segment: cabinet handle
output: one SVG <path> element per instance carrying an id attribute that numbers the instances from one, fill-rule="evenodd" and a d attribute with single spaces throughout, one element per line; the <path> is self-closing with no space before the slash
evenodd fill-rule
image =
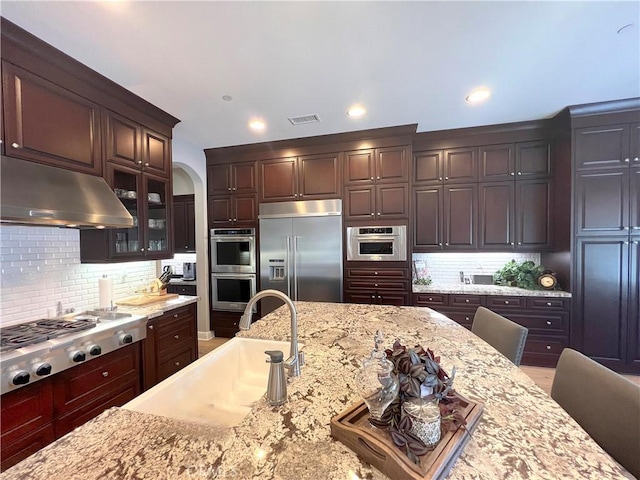
<path id="1" fill-rule="evenodd" d="M 179 335 L 175 335 L 174 337 L 177 341 L 179 339 Z"/>
<path id="2" fill-rule="evenodd" d="M 380 180 L 380 176 L 375 177 L 378 179 L 376 180 Z"/>
<path id="3" fill-rule="evenodd" d="M 434 299 L 431 297 L 429 297 L 428 300 L 431 301 Z"/>
<path id="4" fill-rule="evenodd" d="M 233 222 L 236 222 L 238 220 L 235 218 L 234 217 Z"/>
<path id="5" fill-rule="evenodd" d="M 437 244 L 439 245 L 438 246 L 442 247 L 443 245 L 441 242 Z"/>
<path id="6" fill-rule="evenodd" d="M 376 287 L 378 287 L 378 284 L 376 283 L 373 285 Z"/>
<path id="7" fill-rule="evenodd" d="M 12 148 L 18 148 L 21 146 L 18 143 L 14 142 L 11 145 Z"/>
<path id="8" fill-rule="evenodd" d="M 631 228 L 634 230 L 640 230 L 640 226 L 635 226 Z"/>
<path id="9" fill-rule="evenodd" d="M 150 164 L 147 162 L 145 163 L 144 164 L 145 167 L 149 167 Z"/>
<path id="10" fill-rule="evenodd" d="M 370 176 L 370 180 L 374 180 L 374 179 L 373 175 L 371 178 Z"/>
<path id="11" fill-rule="evenodd" d="M 629 158 L 625 158 L 624 161 L 625 163 L 629 163 L 630 161 L 630 159 Z"/>
<path id="12" fill-rule="evenodd" d="M 469 299 L 465 299 L 465 303 L 469 303 Z"/>
<path id="13" fill-rule="evenodd" d="M 371 216 L 374 216 L 374 213 L 372 211 Z"/>
<path id="14" fill-rule="evenodd" d="M 522 242 L 518 242 L 518 245 L 522 245 Z"/>
<path id="15" fill-rule="evenodd" d="M 153 330 L 154 326 L 153 328 L 153 325 L 149 325 L 148 328 L 152 330 Z"/>
<path id="16" fill-rule="evenodd" d="M 510 172 L 510 174 L 511 176 L 515 176 L 515 172 Z"/>
<path id="17" fill-rule="evenodd" d="M 504 301 L 504 304 L 508 305 L 509 303 L 509 301 Z"/>
<path id="18" fill-rule="evenodd" d="M 143 164 L 142 163 L 142 160 L 138 160 L 137 163 L 139 165 Z"/>
<path id="19" fill-rule="evenodd" d="M 103 377 L 106 377 L 104 378 L 108 377 L 109 373 L 108 371 L 103 371 L 105 372 L 102 372 Z"/>
<path id="20" fill-rule="evenodd" d="M 231 191 L 233 189 L 230 187 L 228 187 L 228 191 Z"/>
<path id="21" fill-rule="evenodd" d="M 548 306 L 552 306 L 552 303 L 551 302 L 547 302 L 546 305 Z"/>
<path id="22" fill-rule="evenodd" d="M 174 318 L 178 318 L 178 314 L 174 314 L 173 316 Z"/>
<path id="23" fill-rule="evenodd" d="M 180 366 L 180 362 L 178 361 L 174 363 L 176 364 L 175 365 L 179 367 Z"/>
<path id="24" fill-rule="evenodd" d="M 376 214 L 379 216 L 382 214 L 379 212 Z"/>
<path id="25" fill-rule="evenodd" d="M 513 246 L 514 244 L 514 242 L 510 242 L 510 245 Z"/>
<path id="26" fill-rule="evenodd" d="M 547 345 L 546 348 L 547 350 L 551 350 L 552 347 L 549 345 Z"/>
<path id="27" fill-rule="evenodd" d="M 378 272 L 376 271 L 375 270 L 374 275 L 378 275 Z"/>
<path id="28" fill-rule="evenodd" d="M 547 325 L 551 326 L 552 324 L 552 322 L 550 321 L 545 322 L 547 323 Z"/>
<path id="29" fill-rule="evenodd" d="M 449 243 L 447 242 L 444 244 L 447 246 L 449 246 Z"/>
<path id="30" fill-rule="evenodd" d="M 640 158 L 638 157 L 634 157 L 633 161 L 635 162 L 639 162 L 640 160 Z"/>
<path id="31" fill-rule="evenodd" d="M 517 172 L 517 175 L 520 176 L 522 175 L 522 172 Z"/>
<path id="32" fill-rule="evenodd" d="M 465 320 L 468 321 L 470 321 L 470 317 L 469 316 L 465 316 Z"/>

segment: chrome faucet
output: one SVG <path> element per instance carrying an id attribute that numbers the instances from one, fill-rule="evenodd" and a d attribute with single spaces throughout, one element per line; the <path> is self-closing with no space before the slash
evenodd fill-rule
<path id="1" fill-rule="evenodd" d="M 259 292 L 252 297 L 248 302 L 239 323 L 239 328 L 244 331 L 249 330 L 251 326 L 252 312 L 253 307 L 260 299 L 271 296 L 283 300 L 290 310 L 291 322 L 290 357 L 284 362 L 284 366 L 287 370 L 290 377 L 298 377 L 301 373 L 301 367 L 304 363 L 304 356 L 303 352 L 299 352 L 298 345 L 297 320 L 297 311 L 291 299 L 285 294 L 277 290 L 272 289 L 268 289 Z"/>

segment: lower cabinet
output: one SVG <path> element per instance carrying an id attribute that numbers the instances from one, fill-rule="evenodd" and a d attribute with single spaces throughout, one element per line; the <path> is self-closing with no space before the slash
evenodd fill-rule
<path id="1" fill-rule="evenodd" d="M 239 322 L 243 312 L 218 311 L 216 310 L 211 312 L 212 326 L 216 337 L 233 338 L 239 331 Z M 254 319 L 258 318 L 254 315 Z"/>
<path id="2" fill-rule="evenodd" d="M 197 296 L 197 289 L 196 285 L 172 284 L 167 285 L 167 293 L 176 293 L 180 295 Z"/>
<path id="3" fill-rule="evenodd" d="M 344 300 L 347 303 L 378 304 L 383 305 L 394 305 L 398 306 L 409 305 L 410 296 L 409 277 L 409 270 L 404 268 L 346 268 Z"/>
<path id="4" fill-rule="evenodd" d="M 109 408 L 125 404 L 140 393 L 140 341 L 45 379 L 5 394 L 1 397 L 0 420 L 2 428 L 0 449 L 1 469 L 5 470 Z"/>
<path id="5" fill-rule="evenodd" d="M 569 331 L 570 303 L 571 299 L 555 297 L 522 297 L 512 296 L 415 293 L 413 297 L 413 305 L 430 307 L 471 330 L 476 308 L 483 306 L 529 329 L 521 364 L 548 367 L 555 367 L 561 352 L 564 348 L 569 346 Z"/>
<path id="6" fill-rule="evenodd" d="M 149 320 L 147 327 L 147 336 L 144 341 L 143 348 L 144 363 L 143 380 L 144 391 L 148 389 L 180 370 L 198 358 L 197 327 L 196 303 L 186 306 L 175 309 L 159 317 Z"/>

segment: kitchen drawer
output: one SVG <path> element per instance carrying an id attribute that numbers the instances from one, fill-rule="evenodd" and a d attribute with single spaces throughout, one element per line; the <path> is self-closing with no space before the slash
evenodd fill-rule
<path id="1" fill-rule="evenodd" d="M 239 330 L 239 322 L 242 314 L 239 312 L 215 311 L 215 310 L 211 312 L 211 317 L 215 336 L 219 337 L 232 338 Z M 257 319 L 254 315 L 253 320 Z"/>
<path id="2" fill-rule="evenodd" d="M 469 329 L 470 329 L 474 319 L 475 312 L 451 311 L 436 309 L 439 313 L 441 313 L 457 323 Z"/>
<path id="3" fill-rule="evenodd" d="M 195 315 L 195 310 L 194 305 L 188 305 L 188 306 L 175 309 L 170 311 L 157 319 L 160 321 L 158 323 L 158 328 L 160 332 L 164 329 L 170 330 L 175 327 L 170 326 L 170 322 L 178 322 L 186 320 L 184 319 L 189 319 L 189 321 L 194 321 Z"/>
<path id="4" fill-rule="evenodd" d="M 511 309 L 516 308 L 521 309 L 525 308 L 526 302 L 526 297 L 510 296 L 487 296 L 486 301 L 486 308 L 496 311 L 500 309 Z"/>
<path id="5" fill-rule="evenodd" d="M 559 337 L 529 336 L 526 342 L 521 364 L 527 365 L 540 366 L 555 368 L 561 353 L 563 349 L 569 346 L 568 337 Z"/>
<path id="6" fill-rule="evenodd" d="M 376 301 L 373 303 L 384 305 L 404 306 L 409 305 L 409 293 L 400 293 L 396 291 L 385 291 L 379 290 L 376 294 Z"/>
<path id="7" fill-rule="evenodd" d="M 569 310 L 570 306 L 571 298 L 545 297 L 527 297 L 527 307 L 531 309 L 541 309 L 545 310 L 554 309 L 558 309 Z"/>
<path id="8" fill-rule="evenodd" d="M 449 306 L 476 308 L 480 306 L 485 306 L 485 301 L 484 296 L 480 295 L 463 295 L 453 294 L 449 296 Z"/>
<path id="9" fill-rule="evenodd" d="M 99 404 L 101 398 L 110 396 L 112 392 L 122 386 L 135 384 L 139 394 L 140 388 L 139 382 L 140 362 L 140 341 L 62 372 L 53 377 L 54 415 L 57 416 L 94 403 Z"/>
<path id="10" fill-rule="evenodd" d="M 569 315 L 567 312 L 549 312 L 535 311 L 533 312 L 503 313 L 504 316 L 512 321 L 529 329 L 530 333 L 534 333 L 557 335 L 568 335 Z"/>
<path id="11" fill-rule="evenodd" d="M 168 322 L 164 325 L 161 324 L 158 329 L 157 338 L 157 349 L 159 357 L 161 357 L 168 351 L 173 351 L 182 345 L 186 344 L 191 345 L 194 341 L 195 334 L 192 319 L 178 319 L 180 320 Z"/>
<path id="12" fill-rule="evenodd" d="M 0 398 L 2 437 L 1 435 L 2 457 L 4 462 L 4 444 L 25 436 L 34 430 L 50 423 L 53 418 L 53 392 L 51 379 L 48 378 L 5 394 Z"/>
<path id="13" fill-rule="evenodd" d="M 9 468 L 35 453 L 55 440 L 54 428 L 52 422 L 45 425 L 34 430 L 30 430 L 28 434 L 13 441 L 8 441 L 3 438 L 1 444 L 1 457 L 0 470 L 3 471 Z"/>
<path id="14" fill-rule="evenodd" d="M 408 280 L 409 276 L 408 269 L 379 268 L 374 269 L 372 268 L 347 268 L 347 278 L 370 277 L 376 278 L 383 277 Z"/>
<path id="15" fill-rule="evenodd" d="M 195 285 L 188 285 L 172 284 L 167 285 L 167 293 L 176 293 L 182 295 L 197 296 L 197 289 Z"/>
<path id="16" fill-rule="evenodd" d="M 409 292 L 409 283 L 405 280 L 388 280 L 383 278 L 375 279 L 366 279 L 351 280 L 346 280 L 346 289 L 378 289 L 395 290 L 405 292 Z"/>
<path id="17" fill-rule="evenodd" d="M 413 301 L 414 305 L 419 306 L 429 306 L 427 307 L 436 306 L 444 306 L 448 305 L 448 294 L 430 293 L 413 293 Z"/>
<path id="18" fill-rule="evenodd" d="M 192 348 L 189 347 L 184 350 L 175 354 L 175 355 L 165 361 L 163 361 L 159 364 L 157 372 L 157 381 L 160 382 L 177 372 L 188 365 L 193 361 L 194 361 Z"/>

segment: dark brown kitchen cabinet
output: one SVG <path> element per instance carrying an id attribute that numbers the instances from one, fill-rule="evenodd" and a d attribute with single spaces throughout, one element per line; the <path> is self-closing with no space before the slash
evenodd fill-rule
<path id="1" fill-rule="evenodd" d="M 257 221 L 257 198 L 256 194 L 234 194 L 236 195 L 210 196 L 208 199 L 208 205 L 209 227 L 213 228 L 227 226 L 253 226 Z"/>
<path id="2" fill-rule="evenodd" d="M 157 177 L 136 169 L 107 163 L 107 180 L 134 219 L 134 227 L 103 230 L 80 230 L 80 243 L 81 261 L 98 263 L 169 258 L 173 258 L 173 238 L 172 197 L 170 193 L 170 181 L 162 177 Z"/>
<path id="3" fill-rule="evenodd" d="M 545 140 L 537 141 L 481 146 L 479 150 L 480 163 L 479 168 L 479 182 L 486 182 L 530 179 L 539 178 L 550 178 L 552 174 L 551 167 L 551 144 Z"/>
<path id="4" fill-rule="evenodd" d="M 435 184 L 441 184 L 444 180 L 444 167 L 443 156 L 444 154 L 442 150 L 434 150 L 432 151 L 427 151 L 414 153 L 413 159 L 412 182 L 414 185 Z"/>
<path id="5" fill-rule="evenodd" d="M 176 293 L 180 295 L 197 296 L 197 285 L 175 284 L 172 283 L 167 286 L 167 293 Z"/>
<path id="6" fill-rule="evenodd" d="M 438 250 L 443 247 L 444 239 L 443 221 L 444 211 L 444 187 L 440 186 L 425 186 L 423 187 L 417 187 L 413 190 L 414 214 L 413 230 L 414 234 L 413 239 L 413 247 L 414 251 L 433 250 Z"/>
<path id="7" fill-rule="evenodd" d="M 461 184 L 457 185 L 445 186 L 444 191 L 444 249 L 450 250 L 461 249 L 475 249 L 477 244 L 477 184 Z"/>
<path id="8" fill-rule="evenodd" d="M 2 427 L 2 433 L 0 439 L 0 469 L 3 471 L 16 464 L 55 440 L 53 420 L 53 389 L 51 379 L 45 379 L 32 384 L 2 395 L 0 403 L 0 423 Z"/>
<path id="9" fill-rule="evenodd" d="M 408 269 L 398 268 L 347 268 L 345 282 L 345 303 L 358 303 L 402 306 L 409 305 L 410 298 L 409 275 Z"/>
<path id="10" fill-rule="evenodd" d="M 634 123 L 630 124 L 618 124 L 579 128 L 574 130 L 574 139 L 573 144 L 574 148 L 575 168 L 579 170 L 587 169 L 591 170 L 595 169 L 624 168 L 634 164 L 640 164 L 640 124 Z"/>
<path id="11" fill-rule="evenodd" d="M 382 184 L 377 185 L 350 187 L 345 188 L 344 200 L 345 204 L 344 211 L 344 216 L 345 220 L 376 220 L 402 218 L 406 218 L 408 214 L 408 205 L 409 201 L 407 184 Z"/>
<path id="12" fill-rule="evenodd" d="M 415 185 L 436 184 L 463 183 L 478 182 L 478 150 L 475 146 L 442 150 L 432 150 L 413 153 L 413 174 L 412 183 Z"/>
<path id="13" fill-rule="evenodd" d="M 180 370 L 198 358 L 197 329 L 197 320 L 196 305 L 192 304 L 169 311 L 160 317 L 149 320 L 147 327 L 147 336 L 144 341 L 143 348 L 144 367 L 143 376 L 143 386 L 145 391 Z"/>
<path id="14" fill-rule="evenodd" d="M 344 178 L 345 186 L 356 185 L 364 185 L 386 183 L 397 183 L 408 182 L 409 176 L 409 171 L 408 164 L 411 153 L 411 146 L 397 146 L 372 149 L 355 150 L 345 152 L 344 169 Z"/>
<path id="15" fill-rule="evenodd" d="M 193 253 L 196 251 L 195 236 L 195 206 L 194 195 L 174 195 L 173 200 L 173 217 L 174 237 L 175 253 Z"/>
<path id="16" fill-rule="evenodd" d="M 260 183 L 260 202 L 328 199 L 335 198 L 340 198 L 342 188 L 340 155 L 336 153 L 309 155 L 260 161 L 261 168 Z"/>
<path id="17" fill-rule="evenodd" d="M 241 193 L 253 193 L 257 191 L 257 166 L 256 162 L 244 162 L 233 164 L 216 164 L 207 166 L 207 180 L 208 196 L 218 195 Z"/>
<path id="18" fill-rule="evenodd" d="M 217 311 L 211 311 L 211 318 L 212 328 L 216 337 L 232 338 L 240 331 L 239 326 L 239 322 L 243 312 Z"/>
<path id="19" fill-rule="evenodd" d="M 609 235 L 617 233 L 623 235 L 627 234 L 630 217 L 629 213 L 630 203 L 630 168 L 620 169 L 604 169 L 576 172 L 575 182 L 576 208 L 576 235 Z"/>
<path id="20" fill-rule="evenodd" d="M 7 155 L 66 169 L 96 175 L 102 175 L 102 154 L 100 106 L 86 98 L 10 63 L 2 60 L 3 93 L 4 141 Z"/>
<path id="21" fill-rule="evenodd" d="M 505 181 L 512 180 L 515 176 L 515 143 L 484 146 L 479 147 L 479 182 L 485 182 Z"/>

